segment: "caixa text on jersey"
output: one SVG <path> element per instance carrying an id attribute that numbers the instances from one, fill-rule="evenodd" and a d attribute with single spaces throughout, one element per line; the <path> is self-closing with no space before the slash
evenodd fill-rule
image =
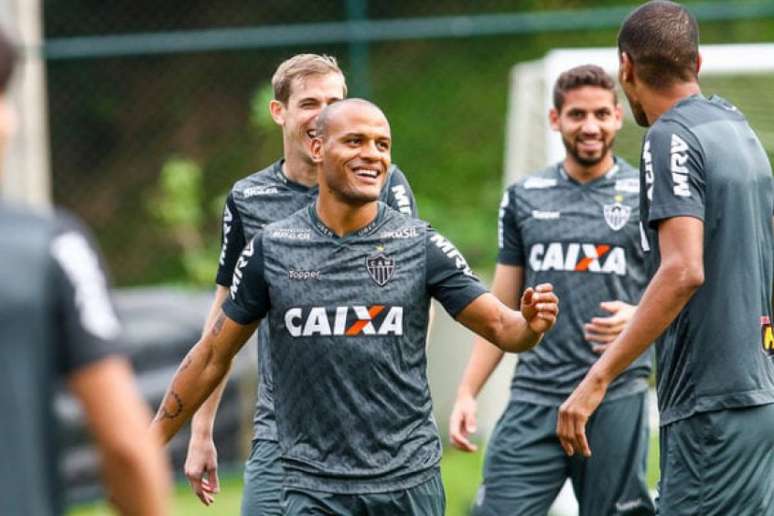
<path id="1" fill-rule="evenodd" d="M 373 306 L 343 306 L 293 307 L 286 310 L 284 317 L 285 326 L 289 334 L 294 337 L 331 336 L 384 336 L 388 335 L 403 336 L 403 315 L 404 311 L 402 306 L 371 305 Z"/>

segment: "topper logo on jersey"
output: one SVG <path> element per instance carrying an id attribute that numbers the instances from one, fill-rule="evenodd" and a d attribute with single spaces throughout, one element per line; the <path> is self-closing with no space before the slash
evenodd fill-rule
<path id="1" fill-rule="evenodd" d="M 403 306 L 372 305 L 368 306 L 309 307 L 304 308 L 294 307 L 287 310 L 284 317 L 285 326 L 289 334 L 294 337 L 333 336 L 353 336 L 366 335 L 370 336 L 403 335 Z"/>
<path id="2" fill-rule="evenodd" d="M 530 267 L 536 271 L 564 271 L 589 272 L 625 276 L 627 265 L 625 249 L 621 247 L 604 244 L 578 243 L 566 243 L 554 242 L 549 244 L 537 243 L 530 248 L 529 261 Z"/>
<path id="3" fill-rule="evenodd" d="M 687 143 L 676 134 L 672 134 L 670 153 L 670 159 L 673 184 L 673 192 L 675 196 L 684 197 L 691 197 L 688 181 L 688 176 L 689 170 L 685 165 L 688 159 L 687 153 L 688 149 Z"/>

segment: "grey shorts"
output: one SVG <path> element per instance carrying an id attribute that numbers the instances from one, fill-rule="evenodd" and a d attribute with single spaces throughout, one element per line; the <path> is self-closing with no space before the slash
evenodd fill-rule
<path id="1" fill-rule="evenodd" d="M 661 456 L 660 461 L 661 476 L 658 503 L 659 514 L 666 516 L 698 515 L 705 516 L 774 516 L 774 404 L 760 406 L 701 413 L 662 427 L 660 433 Z"/>
<path id="2" fill-rule="evenodd" d="M 251 453 L 245 465 L 244 478 L 244 489 L 241 508 L 241 516 L 279 516 L 283 514 L 280 501 L 283 476 L 283 470 L 280 462 L 279 451 L 279 444 L 274 441 L 258 439 L 253 441 Z"/>
<path id="3" fill-rule="evenodd" d="M 590 459 L 566 456 L 556 436 L 557 407 L 539 405 L 512 400 L 501 417 L 487 446 L 482 483 L 475 502 L 473 513 L 478 516 L 545 516 L 566 480 L 570 479 L 578 501 L 581 516 L 634 515 L 650 516 L 656 512 L 647 488 L 645 475 L 649 437 L 645 392 L 603 403 L 588 422 L 587 435 L 592 452 Z"/>
<path id="4" fill-rule="evenodd" d="M 315 491 L 293 487 L 283 489 L 283 507 L 287 516 L 316 516 L 320 515 L 355 516 L 445 516 L 445 496 L 440 472 L 428 480 L 412 488 L 392 492 L 357 494 L 340 494 Z"/>

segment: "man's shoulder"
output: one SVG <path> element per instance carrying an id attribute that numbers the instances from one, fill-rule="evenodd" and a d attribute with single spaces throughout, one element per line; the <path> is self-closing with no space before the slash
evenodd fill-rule
<path id="1" fill-rule="evenodd" d="M 616 155 L 615 157 L 616 165 L 618 168 L 618 173 L 613 177 L 628 178 L 634 177 L 639 178 L 639 169 L 635 167 L 627 161 L 621 157 Z"/>
<path id="2" fill-rule="evenodd" d="M 388 237 L 401 238 L 401 236 L 394 236 L 396 231 L 405 238 L 406 233 L 416 237 L 420 232 L 423 233 L 430 227 L 429 223 L 421 219 L 416 218 L 396 210 L 388 205 L 384 204 L 384 217 L 378 229 L 377 233 Z M 403 230 L 409 231 L 407 233 Z"/>
<path id="3" fill-rule="evenodd" d="M 534 194 L 534 191 L 549 190 L 558 186 L 560 177 L 558 170 L 557 164 L 554 164 L 534 172 L 525 177 L 519 179 L 510 185 L 506 190 L 516 193 L 525 191 L 529 191 Z"/>
<path id="4" fill-rule="evenodd" d="M 709 123 L 726 122 L 733 123 L 746 121 L 744 114 L 728 101 L 718 96 L 707 98 L 700 96 L 694 96 L 682 100 L 656 120 L 648 131 L 648 137 L 665 133 L 684 132 L 696 136 L 695 129 Z"/>
<path id="5" fill-rule="evenodd" d="M 258 234 L 272 240 L 310 240 L 313 232 L 307 212 L 309 208 L 305 207 L 300 209 L 288 216 L 266 225 Z"/>
<path id="6" fill-rule="evenodd" d="M 270 195 L 278 192 L 284 184 L 278 171 L 280 161 L 276 161 L 268 166 L 235 182 L 231 189 L 231 195 L 237 198 L 244 199 L 264 195 Z"/>

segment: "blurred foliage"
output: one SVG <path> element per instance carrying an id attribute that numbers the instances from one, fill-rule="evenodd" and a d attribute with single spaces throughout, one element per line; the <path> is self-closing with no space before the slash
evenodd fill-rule
<path id="1" fill-rule="evenodd" d="M 213 280 L 189 255 L 209 257 L 214 270 L 220 236 L 220 211 L 224 194 L 235 181 L 278 159 L 282 150 L 280 132 L 268 116 L 269 80 L 278 63 L 299 51 L 337 55 L 345 73 L 351 72 L 347 44 L 54 61 L 47 62 L 48 97 L 54 200 L 80 214 L 94 229 L 119 285 Z M 554 47 L 613 46 L 616 29 L 550 32 L 518 36 L 492 36 L 374 43 L 368 46 L 371 99 L 383 107 L 393 127 L 394 160 L 406 172 L 418 199 L 420 214 L 455 242 L 478 271 L 490 272 L 496 255 L 496 214 L 501 193 L 509 72 L 515 63 L 539 58 Z M 258 10 L 252 3 L 188 1 L 108 3 L 91 0 L 47 0 L 44 4 L 46 37 L 199 29 L 343 20 L 347 17 L 347 1 L 339 1 L 263 3 Z M 200 251 L 182 252 L 181 232 L 144 207 L 158 201 L 160 175 L 177 155 L 198 164 L 201 174 L 199 195 L 179 202 L 198 204 L 201 218 L 196 225 L 201 243 Z M 370 18 L 395 18 L 593 7 L 581 1 L 440 0 L 436 2 L 372 1 L 367 3 Z M 774 41 L 774 20 L 702 23 L 702 38 L 705 43 Z M 630 1 L 598 0 L 593 6 L 635 4 Z"/>

